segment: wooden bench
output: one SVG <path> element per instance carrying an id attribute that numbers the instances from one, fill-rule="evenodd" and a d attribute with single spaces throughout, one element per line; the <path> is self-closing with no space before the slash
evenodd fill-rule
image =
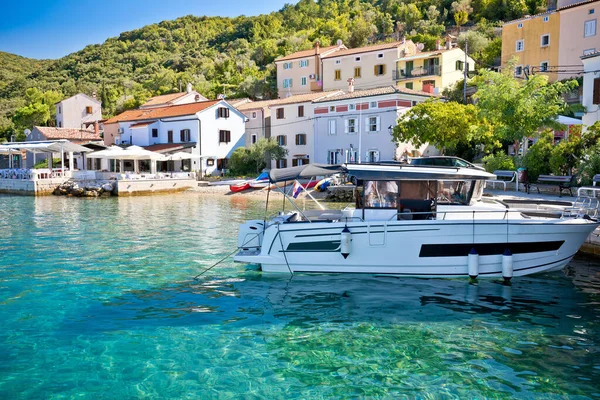
<path id="1" fill-rule="evenodd" d="M 496 183 L 502 184 L 504 188 L 504 191 L 506 191 L 506 184 L 511 182 L 515 182 L 517 178 L 517 172 L 515 171 L 501 170 L 497 170 L 492 173 L 496 175 L 497 179 L 491 180 L 486 180 L 486 183 L 490 183 L 494 189 Z M 517 188 L 518 190 L 518 183 Z"/>
<path id="2" fill-rule="evenodd" d="M 535 187 L 540 194 L 540 187 L 558 187 L 559 191 L 559 197 L 562 197 L 562 191 L 568 190 L 571 196 L 573 196 L 571 189 L 575 183 L 575 176 L 566 176 L 544 175 L 539 175 L 536 183 L 532 183 L 526 184 L 527 193 L 529 193 L 531 187 Z"/>
<path id="3" fill-rule="evenodd" d="M 577 192 L 578 196 L 581 196 L 583 192 L 587 191 L 592 192 L 595 198 L 596 192 L 600 192 L 600 186 L 596 186 L 598 185 L 596 184 L 600 182 L 600 174 L 596 174 L 593 178 L 593 187 L 580 187 Z"/>

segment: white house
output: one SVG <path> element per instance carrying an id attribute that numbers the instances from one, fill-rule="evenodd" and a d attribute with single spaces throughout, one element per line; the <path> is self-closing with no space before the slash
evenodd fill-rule
<path id="1" fill-rule="evenodd" d="M 191 83 L 187 84 L 186 92 L 173 93 L 157 96 L 152 97 L 139 107 L 143 109 L 150 108 L 155 108 L 176 105 L 189 104 L 191 103 L 207 101 L 208 99 L 193 89 Z"/>
<path id="2" fill-rule="evenodd" d="M 89 125 L 102 119 L 101 102 L 94 98 L 82 93 L 78 94 L 63 100 L 55 104 L 56 112 L 56 126 L 59 128 L 71 128 L 80 129 L 85 128 Z"/>
<path id="3" fill-rule="evenodd" d="M 315 146 L 313 131 L 313 124 L 314 114 L 312 101 L 343 93 L 340 91 L 332 91 L 330 92 L 318 92 L 293 96 L 277 100 L 269 106 L 271 118 L 271 137 L 276 139 L 279 144 L 288 150 L 288 154 L 286 158 L 281 160 L 273 161 L 273 167 L 278 168 L 283 168 L 312 163 Z"/>
<path id="4" fill-rule="evenodd" d="M 105 144 L 130 145 L 142 146 L 149 150 L 164 153 L 169 153 L 185 149 L 199 158 L 190 160 L 189 168 L 194 171 L 199 171 L 203 174 L 211 174 L 227 168 L 227 162 L 232 153 L 237 147 L 244 146 L 245 115 L 233 107 L 224 100 L 214 100 L 163 107 L 158 107 L 126 111 L 110 119 L 105 122 Z"/>
<path id="5" fill-rule="evenodd" d="M 373 162 L 394 160 L 404 155 L 432 155 L 438 153 L 426 145 L 416 148 L 411 143 L 404 143 L 397 147 L 392 140 L 391 132 L 398 118 L 412 106 L 434 96 L 433 94 L 390 86 L 364 90 L 354 90 L 351 78 L 348 92 L 313 101 L 314 111 L 314 162 L 334 164 L 346 162 Z"/>
<path id="6" fill-rule="evenodd" d="M 592 125 L 600 119 L 600 51 L 587 55 L 581 57 L 584 67 L 582 105 L 586 107 L 586 112 L 582 118 L 582 122 L 585 128 Z"/>

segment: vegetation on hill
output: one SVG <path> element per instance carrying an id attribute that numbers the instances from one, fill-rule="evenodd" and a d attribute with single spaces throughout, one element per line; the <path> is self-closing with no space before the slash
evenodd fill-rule
<path id="1" fill-rule="evenodd" d="M 66 98 L 79 92 L 90 94 L 95 91 L 102 101 L 104 116 L 111 116 L 122 110 L 135 107 L 151 96 L 178 91 L 189 82 L 209 99 L 221 93 L 231 97 L 269 98 L 276 96 L 275 74 L 273 61 L 276 57 L 311 47 L 317 39 L 324 46 L 334 44 L 339 38 L 351 48 L 379 41 L 398 39 L 402 36 L 424 43 L 429 50 L 449 27 L 478 24 L 478 30 L 489 42 L 480 50 L 488 63 L 499 55 L 499 39 L 493 37 L 493 28 L 498 22 L 541 11 L 546 0 L 317 0 L 301 0 L 268 15 L 230 18 L 188 16 L 151 25 L 110 38 L 100 45 L 93 45 L 57 60 L 32 60 L 0 52 L 0 139 L 14 131 L 21 132 L 32 120 L 13 118 L 18 108 L 25 107 L 38 111 L 44 118 L 47 114 L 42 108 L 52 106 L 26 98 L 27 89 L 36 87 L 42 94 L 41 98 L 52 97 L 55 92 Z M 33 122 L 42 124 L 53 122 L 47 119 Z"/>

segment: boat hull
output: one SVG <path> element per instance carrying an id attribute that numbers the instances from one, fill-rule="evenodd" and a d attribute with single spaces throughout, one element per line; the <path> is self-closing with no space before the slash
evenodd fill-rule
<path id="1" fill-rule="evenodd" d="M 503 253 L 508 249 L 512 255 L 514 277 L 562 269 L 572 258 L 589 235 L 599 224 L 582 218 L 561 220 L 487 220 L 468 221 L 452 220 L 442 221 L 436 220 L 345 223 L 341 222 L 293 223 L 274 224 L 268 227 L 259 241 L 261 245 L 245 252 L 243 248 L 233 260 L 240 262 L 259 264 L 264 272 L 357 273 L 420 277 L 442 277 L 449 278 L 469 276 L 468 267 L 468 253 L 474 248 L 478 254 L 478 276 L 483 277 L 501 277 Z M 341 234 L 346 225 L 351 233 L 350 253 L 345 258 L 341 251 Z"/>

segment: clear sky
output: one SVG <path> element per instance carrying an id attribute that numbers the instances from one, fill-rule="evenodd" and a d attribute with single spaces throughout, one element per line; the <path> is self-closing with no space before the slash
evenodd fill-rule
<path id="1" fill-rule="evenodd" d="M 229 16 L 250 15 L 257 15 L 279 10 L 287 3 L 295 3 L 295 0 L 117 0 L 8 0 L 2 2 L 0 29 L 0 51 L 12 53 L 31 58 L 58 58 L 81 49 L 90 44 L 100 44 L 108 38 L 118 36 L 121 32 L 140 28 L 146 25 L 187 15 Z"/>

